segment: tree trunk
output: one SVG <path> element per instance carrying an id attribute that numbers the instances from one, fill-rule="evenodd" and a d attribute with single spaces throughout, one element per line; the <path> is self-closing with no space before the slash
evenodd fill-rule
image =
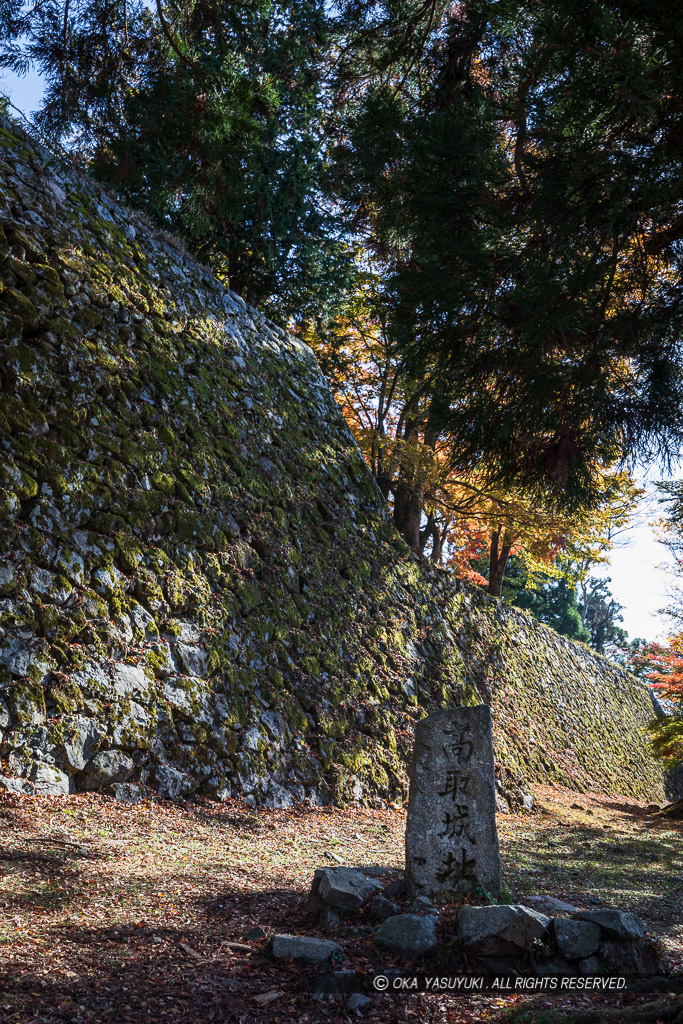
<path id="1" fill-rule="evenodd" d="M 403 477 L 394 488 L 394 523 L 406 542 L 416 553 L 420 554 L 420 524 L 422 505 L 422 495 Z"/>
<path id="2" fill-rule="evenodd" d="M 504 527 L 500 526 L 492 533 L 490 551 L 488 593 L 493 596 L 500 597 L 502 592 L 502 585 L 509 555 L 513 544 L 504 539 Z"/>

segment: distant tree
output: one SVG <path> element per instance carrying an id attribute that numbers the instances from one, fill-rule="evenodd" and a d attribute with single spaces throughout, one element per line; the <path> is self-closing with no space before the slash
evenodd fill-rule
<path id="1" fill-rule="evenodd" d="M 529 611 L 535 618 L 571 639 L 590 642 L 590 632 L 583 622 L 577 598 L 576 587 L 563 576 L 551 576 L 531 571 L 523 558 L 512 557 L 503 586 L 503 598 L 508 602 Z"/>
<path id="2" fill-rule="evenodd" d="M 358 274 L 359 288 L 349 291 L 337 317 L 322 334 L 313 327 L 301 333 L 317 353 L 338 400 L 384 496 L 392 507 L 395 524 L 415 552 L 454 566 L 460 575 L 487 584 L 489 594 L 500 596 L 510 556 L 523 551 L 527 564 L 542 571 L 550 566 L 561 552 L 570 550 L 575 564 L 583 566 L 577 577 L 606 558 L 617 530 L 624 525 L 641 493 L 627 474 L 603 472 L 599 502 L 588 512 L 563 512 L 548 495 L 486 486 L 485 474 L 460 469 L 453 437 L 438 425 L 439 394 L 429 389 L 424 378 L 408 373 L 388 334 L 382 277 L 372 270 L 372 261 L 364 254 Z M 487 552 L 487 565 L 481 564 L 480 554 Z"/>
<path id="3" fill-rule="evenodd" d="M 634 661 L 661 698 L 668 702 L 671 714 L 654 722 L 652 728 L 654 749 L 673 766 L 683 765 L 683 591 L 679 582 L 672 595 L 672 600 L 666 611 L 672 623 L 671 633 L 665 643 L 654 643 L 637 652 Z M 660 539 L 672 556 L 674 573 L 679 581 L 683 580 L 683 480 L 658 484 L 663 514 L 658 523 L 660 530 Z"/>

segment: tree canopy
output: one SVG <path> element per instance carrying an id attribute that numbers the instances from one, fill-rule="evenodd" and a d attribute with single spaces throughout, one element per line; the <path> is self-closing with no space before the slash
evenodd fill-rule
<path id="1" fill-rule="evenodd" d="M 104 182 L 185 240 L 230 286 L 324 350 L 328 367 L 346 367 L 347 385 L 366 406 L 356 431 L 402 535 L 418 554 L 489 546 L 489 586 L 498 593 L 507 562 L 533 509 L 534 531 L 524 542 L 557 552 L 609 503 L 607 481 L 635 459 L 672 458 L 681 443 L 683 295 L 683 63 L 679 46 L 683 17 L 671 4 L 565 0 L 385 0 L 296 1 L 124 0 L 3 0 L 0 64 L 20 72 L 34 63 L 49 83 L 36 127 L 76 152 Z M 353 331 L 381 362 L 362 384 L 348 346 Z"/>

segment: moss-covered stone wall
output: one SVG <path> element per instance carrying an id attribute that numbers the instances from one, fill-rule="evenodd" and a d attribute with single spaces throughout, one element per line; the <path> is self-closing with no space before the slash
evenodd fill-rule
<path id="1" fill-rule="evenodd" d="M 414 717 L 449 703 L 492 703 L 501 779 L 551 780 L 651 797 L 662 795 L 662 770 L 649 754 L 642 729 L 653 713 L 647 692 L 624 672 L 526 617 L 460 585 L 450 575 L 418 564 L 388 522 L 381 499 L 309 350 L 229 292 L 170 239 L 160 235 L 82 176 L 38 147 L 7 120 L 0 120 L 0 720 L 2 788 L 23 792 L 65 792 L 101 788 L 129 799 L 148 789 L 169 797 L 198 792 L 281 806 L 296 800 L 401 799 Z"/>

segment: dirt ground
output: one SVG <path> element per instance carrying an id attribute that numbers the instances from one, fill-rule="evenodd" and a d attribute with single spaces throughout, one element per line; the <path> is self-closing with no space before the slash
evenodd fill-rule
<path id="1" fill-rule="evenodd" d="M 532 1022 L 670 1022 L 683 1011 L 683 996 L 663 993 L 610 996 L 392 996 L 377 994 L 359 1012 L 346 1010 L 344 998 L 312 998 L 311 990 L 320 970 L 273 962 L 263 953 L 263 942 L 244 940 L 249 928 L 316 934 L 303 906 L 315 867 L 329 863 L 402 865 L 405 816 L 401 809 L 328 808 L 257 811 L 240 804 L 146 802 L 129 807 L 97 795 L 86 794 L 63 798 L 35 798 L 4 795 L 0 798 L 0 1022 L 77 1022 L 110 1024 L 224 1022 L 235 1024 L 365 1020 L 375 1022 Z M 570 792 L 557 787 L 536 787 L 536 810 L 520 815 L 500 815 L 498 822 L 506 889 L 514 901 L 532 893 L 549 893 L 582 907 L 613 906 L 638 913 L 661 940 L 674 978 L 683 979 L 683 823 L 656 819 L 633 799 Z M 336 967 L 366 971 L 378 954 L 366 936 L 341 939 L 346 956 Z"/>

